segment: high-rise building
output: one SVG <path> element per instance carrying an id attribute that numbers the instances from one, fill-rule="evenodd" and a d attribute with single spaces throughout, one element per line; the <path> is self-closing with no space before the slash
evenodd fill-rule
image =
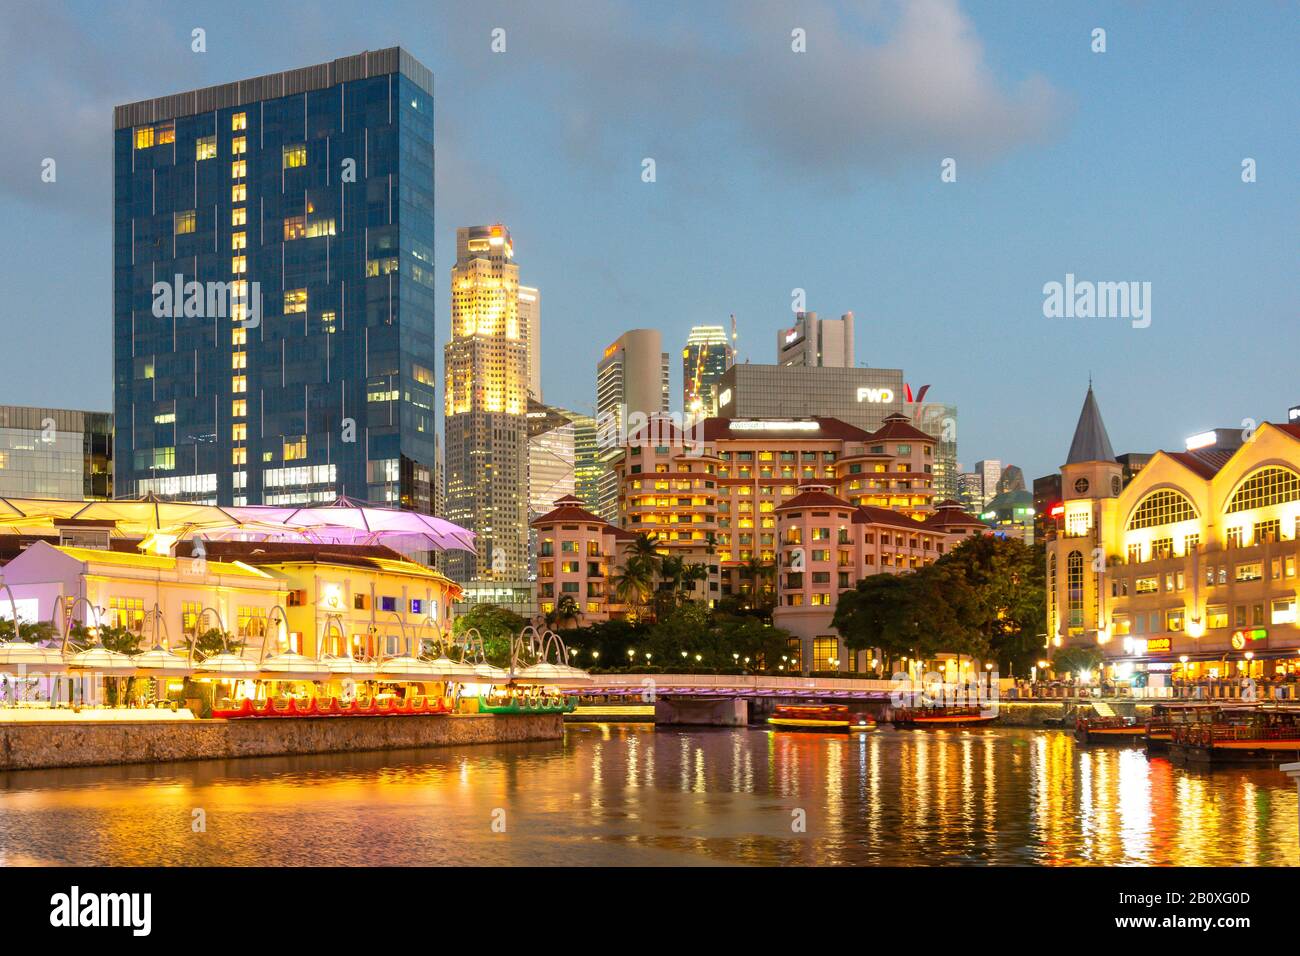
<path id="1" fill-rule="evenodd" d="M 541 337 L 540 333 L 541 317 L 541 292 L 535 287 L 519 286 L 518 293 L 518 317 L 522 335 L 527 344 L 528 358 L 528 396 L 532 401 L 542 402 L 541 369 Z"/>
<path id="2" fill-rule="evenodd" d="M 618 483 L 609 466 L 611 456 L 617 453 L 629 430 L 629 420 L 634 431 L 638 420 L 654 415 L 667 413 L 669 409 L 669 355 L 663 351 L 660 331 L 653 329 L 635 329 L 626 332 L 605 348 L 596 370 L 596 386 L 597 438 L 602 450 L 602 470 L 595 499 L 585 499 L 604 520 L 611 521 L 616 517 Z"/>
<path id="3" fill-rule="evenodd" d="M 919 429 L 935 439 L 933 482 L 937 501 L 959 500 L 957 428 L 958 409 L 956 405 L 927 401 L 905 402 L 904 412 Z"/>
<path id="4" fill-rule="evenodd" d="M 111 413 L 0 405 L 0 496 L 70 499 L 105 499 L 113 497 L 112 474 L 113 435 Z"/>
<path id="5" fill-rule="evenodd" d="M 777 364 L 818 367 L 853 368 L 855 364 L 854 337 L 854 317 L 852 312 L 847 312 L 839 319 L 820 319 L 815 312 L 801 312 L 796 314 L 794 326 L 777 332 Z"/>
<path id="6" fill-rule="evenodd" d="M 902 369 L 834 368 L 740 363 L 732 366 L 722 377 L 719 388 L 719 416 L 731 418 L 775 419 L 794 416 L 835 418 L 867 431 L 875 430 L 891 415 L 903 413 L 905 407 Z M 931 425 L 942 425 L 942 421 L 929 420 Z"/>
<path id="7" fill-rule="evenodd" d="M 601 477 L 605 470 L 602 460 L 602 450 L 600 446 L 596 420 L 591 416 L 565 409 L 559 410 L 574 423 L 574 475 L 575 495 L 585 500 L 595 500 L 599 495 Z"/>
<path id="8" fill-rule="evenodd" d="M 303 68 L 116 107 L 114 119 L 114 353 L 115 493 L 125 496 L 150 491 L 199 502 L 283 504 L 327 501 L 340 494 L 430 511 L 435 455 L 433 82 L 430 71 L 397 47 Z"/>
<path id="9" fill-rule="evenodd" d="M 983 510 L 998 492 L 998 484 L 1002 475 L 1002 463 L 998 460 L 982 460 L 975 463 L 975 473 L 979 476 L 980 488 L 980 509 Z"/>
<path id="10" fill-rule="evenodd" d="M 457 228 L 457 260 L 452 269 L 451 339 L 444 348 L 447 518 L 476 532 L 477 554 L 455 552 L 448 554 L 447 571 L 453 579 L 466 585 L 466 600 L 473 602 L 480 597 L 479 583 L 497 599 L 502 588 L 526 588 L 528 565 L 528 346 L 518 314 L 518 271 L 509 230 L 499 224 Z"/>
<path id="11" fill-rule="evenodd" d="M 690 332 L 683 353 L 683 411 L 689 419 L 714 417 L 717 413 L 717 401 L 721 377 L 734 362 L 734 350 L 722 326 L 694 326 Z"/>

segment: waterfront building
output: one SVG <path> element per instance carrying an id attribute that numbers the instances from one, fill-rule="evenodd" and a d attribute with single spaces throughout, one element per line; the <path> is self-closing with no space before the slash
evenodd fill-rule
<path id="1" fill-rule="evenodd" d="M 786 366 L 850 368 L 855 367 L 854 332 L 854 317 L 852 312 L 846 312 L 839 320 L 819 318 L 815 312 L 798 312 L 792 327 L 777 332 L 776 364 Z"/>
<path id="2" fill-rule="evenodd" d="M 114 490 L 123 497 L 152 492 L 194 502 L 292 504 L 329 501 L 340 495 L 431 512 L 435 422 L 433 74 L 405 51 L 390 47 L 299 69 L 119 106 L 114 113 Z"/>
<path id="3" fill-rule="evenodd" d="M 447 555 L 446 572 L 465 586 L 468 600 L 487 591 L 496 599 L 502 591 L 528 592 L 528 346 L 518 314 L 519 271 L 509 230 L 501 223 L 457 229 L 457 262 L 452 269 L 451 339 L 444 348 L 447 518 L 477 532 L 477 554 L 461 552 Z M 521 600 L 517 592 L 510 603 Z"/>
<path id="4" fill-rule="evenodd" d="M 552 617 L 557 625 L 582 626 L 626 615 L 628 610 L 611 590 L 611 578 L 626 558 L 628 545 L 637 535 L 604 521 L 586 509 L 581 499 L 573 495 L 565 495 L 553 502 L 554 508 L 532 521 L 538 540 L 538 600 L 541 613 Z M 562 620 L 554 619 L 557 612 L 573 615 Z"/>
<path id="5" fill-rule="evenodd" d="M 865 431 L 877 430 L 888 416 L 905 412 L 903 371 L 899 369 L 742 364 L 734 364 L 721 378 L 719 396 L 719 417 L 760 419 L 803 418 L 834 418 Z M 942 427 L 942 422 L 927 416 L 928 423 Z"/>
<path id="6" fill-rule="evenodd" d="M 112 413 L 17 406 L 0 406 L 0 497 L 24 497 L 78 499 L 104 499 L 113 497 L 112 471 L 113 439 Z"/>
<path id="7" fill-rule="evenodd" d="M 1062 475 L 1064 499 L 1047 552 L 1049 645 L 1097 647 L 1104 656 L 1106 675 L 1122 679 L 1141 674 L 1153 684 L 1172 677 L 1273 677 L 1300 669 L 1300 630 L 1296 625 L 1297 562 L 1300 557 L 1300 425 L 1263 423 L 1235 450 L 1205 448 L 1156 453 L 1126 487 L 1092 390 L 1088 391 Z"/>
<path id="8" fill-rule="evenodd" d="M 734 350 L 722 326 L 695 326 L 690 331 L 683 353 L 683 409 L 688 419 L 695 420 L 717 416 L 719 384 L 724 373 L 734 362 Z"/>
<path id="9" fill-rule="evenodd" d="M 605 348 L 596 367 L 596 418 L 602 457 L 598 492 L 593 504 L 595 512 L 607 520 L 612 520 L 617 514 L 617 482 L 610 467 L 611 459 L 627 436 L 630 420 L 669 412 L 669 355 L 663 351 L 661 333 L 654 329 L 633 329 L 623 334 Z"/>

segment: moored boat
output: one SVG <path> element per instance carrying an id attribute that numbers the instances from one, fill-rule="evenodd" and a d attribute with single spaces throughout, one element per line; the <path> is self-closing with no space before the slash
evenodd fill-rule
<path id="1" fill-rule="evenodd" d="M 1153 706 L 1151 714 L 1146 722 L 1145 742 L 1149 753 L 1159 753 L 1168 751 L 1176 727 L 1213 720 L 1213 715 L 1219 705 L 1206 702 L 1159 702 Z"/>
<path id="2" fill-rule="evenodd" d="M 1074 734 L 1077 741 L 1086 745 L 1095 744 L 1127 744 L 1144 740 L 1147 728 L 1145 722 L 1139 722 L 1132 718 L 1119 715 L 1106 702 L 1094 701 L 1087 710 L 1080 709 L 1076 717 Z"/>
<path id="3" fill-rule="evenodd" d="M 1223 706 L 1214 711 L 1212 719 L 1174 727 L 1170 747 L 1170 756 L 1177 760 L 1209 764 L 1226 763 L 1275 764 L 1300 760 L 1300 707 L 1293 705 L 1248 705 L 1244 706 Z"/>
<path id="4" fill-rule="evenodd" d="M 775 729 L 792 731 L 846 733 L 856 730 L 867 730 L 876 727 L 876 721 L 867 714 L 853 714 L 846 705 L 835 704 L 825 705 L 778 705 L 767 723 Z"/>
<path id="5" fill-rule="evenodd" d="M 892 722 L 896 727 L 915 728 L 936 728 L 978 726 L 993 722 L 997 717 L 996 709 L 987 709 L 976 706 L 933 706 L 935 707 L 898 708 L 893 711 Z"/>

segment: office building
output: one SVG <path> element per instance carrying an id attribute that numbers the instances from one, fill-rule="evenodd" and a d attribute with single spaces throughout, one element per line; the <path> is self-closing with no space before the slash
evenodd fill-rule
<path id="1" fill-rule="evenodd" d="M 688 419 L 695 420 L 716 416 L 719 387 L 723 374 L 734 362 L 734 350 L 722 326 L 696 326 L 690 331 L 683 353 L 683 410 Z"/>
<path id="2" fill-rule="evenodd" d="M 796 314 L 794 326 L 777 332 L 777 364 L 810 367 L 853 368 L 855 364 L 853 312 L 846 313 L 838 320 L 819 318 L 815 312 L 801 312 Z"/>
<path id="3" fill-rule="evenodd" d="M 998 493 L 998 486 L 1004 468 L 999 460 L 982 460 L 975 463 L 974 470 L 979 479 L 980 491 L 980 511 L 984 510 L 988 504 Z"/>
<path id="4" fill-rule="evenodd" d="M 888 416 L 905 413 L 903 373 L 901 369 L 835 368 L 741 363 L 732 366 L 722 377 L 719 396 L 719 417 L 732 418 L 775 419 L 792 417 L 805 418 L 835 418 L 865 431 L 878 429 Z"/>
<path id="5" fill-rule="evenodd" d="M 669 409 L 669 355 L 663 351 L 660 331 L 652 329 L 636 329 L 626 332 L 605 348 L 596 368 L 596 407 L 597 437 L 602 451 L 601 474 L 596 498 L 587 500 L 604 520 L 613 520 L 616 514 L 617 482 L 609 468 L 610 457 L 617 452 L 628 434 L 630 420 L 632 428 L 650 416 L 667 413 Z"/>
<path id="6" fill-rule="evenodd" d="M 466 601 L 500 599 L 502 590 L 528 589 L 528 346 L 518 314 L 519 271 L 509 230 L 499 223 L 457 229 L 457 263 L 452 267 L 451 338 L 444 348 L 447 518 L 476 532 L 477 554 L 459 551 L 447 554 L 446 570 L 453 579 L 464 584 Z M 529 598 L 516 594 L 509 603 L 529 602 Z"/>
<path id="7" fill-rule="evenodd" d="M 79 499 L 105 499 L 113 497 L 112 473 L 113 439 L 111 413 L 16 406 L 0 406 L 0 497 Z"/>
<path id="8" fill-rule="evenodd" d="M 200 502 L 288 504 L 329 501 L 340 494 L 427 512 L 432 509 L 435 436 L 433 74 L 404 51 L 391 47 L 307 67 L 116 107 L 114 118 L 114 356 L 115 492 L 123 497 L 149 491 Z"/>
<path id="9" fill-rule="evenodd" d="M 1046 541 L 1054 532 L 1056 515 L 1063 513 L 1063 489 L 1060 473 L 1054 474 L 1033 479 L 1032 489 L 1035 527 L 1034 534 L 1035 541 Z"/>
<path id="10" fill-rule="evenodd" d="M 934 470 L 934 486 L 938 500 L 959 499 L 958 476 L 959 472 L 957 434 L 958 409 L 956 405 L 929 401 L 905 402 L 903 412 L 915 426 L 935 439 Z"/>
<path id="11" fill-rule="evenodd" d="M 518 302 L 517 309 L 521 335 L 527 344 L 528 364 L 528 398 L 537 402 L 542 402 L 541 369 L 541 295 L 538 288 L 520 285 L 518 289 Z"/>
<path id="12" fill-rule="evenodd" d="M 536 580 L 537 562 L 536 532 L 532 528 L 532 521 L 551 510 L 557 499 L 574 496 L 575 487 L 575 448 L 576 426 L 561 410 L 530 400 L 528 415 L 528 464 L 529 486 L 528 494 L 529 546 L 529 580 Z"/>

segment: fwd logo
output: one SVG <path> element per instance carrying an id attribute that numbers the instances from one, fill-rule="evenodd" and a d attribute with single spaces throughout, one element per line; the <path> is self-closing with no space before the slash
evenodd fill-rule
<path id="1" fill-rule="evenodd" d="M 861 387 L 857 389 L 857 402 L 882 403 L 888 404 L 894 402 L 894 392 L 888 388 Z"/>
<path id="2" fill-rule="evenodd" d="M 73 885 L 69 893 L 56 893 L 51 898 L 50 925 L 56 927 L 130 927 L 136 937 L 148 936 L 151 931 L 151 893 L 81 893 L 78 886 Z"/>

